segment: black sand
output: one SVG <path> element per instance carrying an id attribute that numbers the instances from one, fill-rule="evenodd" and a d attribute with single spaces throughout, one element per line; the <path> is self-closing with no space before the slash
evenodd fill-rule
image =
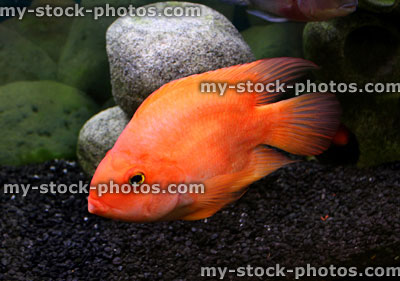
<path id="1" fill-rule="evenodd" d="M 226 266 L 233 268 L 250 264 L 254 266 L 274 266 L 278 263 L 287 267 L 306 265 L 319 266 L 333 264 L 339 266 L 375 266 L 400 265 L 400 162 L 364 170 L 340 167 L 332 168 L 314 163 L 298 163 L 282 169 L 253 185 L 245 196 L 235 203 L 209 219 L 195 222 L 171 222 L 147 224 L 136 224 L 113 221 L 88 214 L 85 194 L 41 194 L 37 191 L 30 191 L 27 196 L 4 194 L 3 185 L 7 183 L 30 183 L 34 185 L 51 182 L 69 184 L 83 180 L 88 181 L 76 164 L 63 161 L 55 161 L 41 165 L 17 168 L 0 168 L 0 244 L 0 280 L 159 280 L 200 280 L 200 266 Z M 228 275 L 228 279 L 237 279 L 234 275 Z"/>

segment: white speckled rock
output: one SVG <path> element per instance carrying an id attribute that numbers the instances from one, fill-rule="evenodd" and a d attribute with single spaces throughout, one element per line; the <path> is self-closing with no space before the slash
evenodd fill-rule
<path id="1" fill-rule="evenodd" d="M 130 120 L 130 118 L 117 106 L 105 110 L 92 117 L 91 119 L 87 121 L 80 131 L 78 140 L 77 153 L 78 160 L 84 171 L 89 175 L 93 175 L 96 168 L 105 155 L 107 151 L 111 149 L 121 133 Z"/>
<path id="2" fill-rule="evenodd" d="M 162 16 L 150 17 L 123 17 L 116 20 L 109 28 L 106 36 L 108 57 L 110 63 L 112 90 L 115 101 L 129 116 L 133 115 L 134 111 L 147 96 L 169 81 L 195 74 L 243 63 L 253 61 L 254 57 L 249 47 L 229 20 L 219 13 L 203 5 L 181 2 L 164 2 L 144 6 L 146 7 L 155 6 L 159 12 L 167 6 L 196 7 L 201 8 L 201 17 L 166 17 Z"/>

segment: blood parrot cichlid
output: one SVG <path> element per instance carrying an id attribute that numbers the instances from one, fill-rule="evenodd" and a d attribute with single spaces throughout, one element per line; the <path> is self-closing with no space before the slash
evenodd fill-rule
<path id="1" fill-rule="evenodd" d="M 273 22 L 280 22 L 288 20 L 297 21 L 302 21 L 306 22 L 311 21 L 323 21 L 338 17 L 345 16 L 352 13 L 356 10 L 358 4 L 358 0 L 224 0 L 222 1 L 240 5 L 249 6 L 250 8 L 249 13 Z"/>
<path id="2" fill-rule="evenodd" d="M 339 125 L 340 108 L 336 97 L 331 94 L 314 93 L 276 102 L 280 95 L 274 92 L 252 93 L 239 93 L 234 89 L 228 88 L 224 96 L 213 93 L 202 93 L 199 86 L 203 82 L 225 82 L 232 85 L 245 81 L 267 84 L 277 81 L 289 84 L 316 66 L 308 61 L 296 58 L 277 58 L 261 60 L 246 64 L 221 69 L 191 76 L 170 82 L 151 94 L 140 106 L 112 148 L 100 163 L 92 179 L 88 205 L 89 212 L 106 217 L 128 221 L 139 222 L 174 220 L 196 220 L 209 217 L 226 205 L 238 199 L 247 190 L 247 186 L 283 166 L 294 162 L 273 147 L 298 155 L 318 155 L 328 148 Z M 205 193 L 138 193 L 106 193 L 99 197 L 98 188 L 100 184 L 110 184 L 111 180 L 115 184 L 159 184 L 163 190 L 171 183 L 187 184 L 194 183 L 204 183 Z"/>

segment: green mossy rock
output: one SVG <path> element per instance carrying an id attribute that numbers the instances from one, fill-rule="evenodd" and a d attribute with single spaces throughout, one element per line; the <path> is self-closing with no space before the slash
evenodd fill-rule
<path id="1" fill-rule="evenodd" d="M 73 19 L 72 17 L 38 17 L 35 15 L 27 13 L 20 21 L 16 16 L 0 24 L 14 31 L 23 37 L 29 40 L 36 45 L 44 50 L 50 57 L 53 61 L 58 62 L 61 51 L 66 42 Z M 42 7 L 47 4 L 64 7 L 73 6 L 76 2 L 72 0 L 63 0 L 54 2 L 54 0 L 34 0 L 30 8 L 37 7 Z"/>
<path id="2" fill-rule="evenodd" d="M 368 83 L 397 83 L 400 76 L 400 33 L 397 27 L 384 16 L 365 13 L 360 11 L 349 16 L 332 20 L 327 22 L 308 23 L 304 31 L 304 50 L 305 58 L 319 65 L 320 69 L 314 72 L 316 77 L 321 81 L 327 83 L 331 81 L 357 84 L 360 90 Z M 348 93 L 336 94 L 342 103 L 343 113 L 342 121 L 357 137 L 360 148 L 360 158 L 358 163 L 360 167 L 374 166 L 385 162 L 400 160 L 400 109 L 399 102 L 400 94 L 384 94 L 380 93 L 370 94 L 362 93 Z"/>
<path id="3" fill-rule="evenodd" d="M 364 96 L 355 97 L 356 94 L 338 94 L 338 96 L 344 106 L 343 107 L 342 121 L 356 136 L 359 143 L 360 153 L 360 158 L 357 164 L 360 167 L 367 167 L 400 160 L 400 93 L 388 94 L 377 94 L 359 94 Z"/>
<path id="4" fill-rule="evenodd" d="M 302 57 L 302 40 L 304 24 L 300 23 L 277 23 L 275 24 L 271 24 L 259 26 L 254 26 L 242 32 L 243 39 L 248 43 L 257 59 L 279 57 Z"/>
<path id="5" fill-rule="evenodd" d="M 77 88 L 85 92 L 100 104 L 111 97 L 111 89 L 109 73 L 109 69 L 105 47 L 105 31 L 111 21 L 103 20 L 94 21 L 91 17 L 75 18 L 72 25 L 70 34 L 61 55 L 58 68 L 58 80 L 64 83 Z"/>
<path id="6" fill-rule="evenodd" d="M 105 37 L 106 31 L 109 26 L 117 17 L 103 16 L 94 21 L 93 15 L 89 14 L 84 17 L 78 17 L 74 19 L 68 38 L 60 58 L 58 70 L 58 79 L 64 83 L 75 87 L 85 92 L 95 100 L 98 104 L 102 104 L 111 97 L 111 92 L 110 73 L 106 50 L 106 41 Z M 111 1 L 104 0 L 100 1 L 83 0 L 81 5 L 88 8 L 104 6 L 109 2 L 111 6 L 118 7 L 126 6 L 130 4 L 136 7 L 142 6 L 156 1 L 134 0 L 129 0 L 119 1 L 117 5 Z"/>
<path id="7" fill-rule="evenodd" d="M 392 12 L 395 8 L 399 6 L 400 0 L 359 0 L 359 7 L 366 10 L 377 13 L 387 13 Z"/>
<path id="8" fill-rule="evenodd" d="M 56 158 L 75 158 L 76 146 L 79 131 L 82 126 L 97 110 L 97 106 L 79 90 L 66 85 L 51 81 L 28 82 L 24 81 L 7 84 L 0 88 L 0 127 L 3 133 L 0 139 L 0 165 L 22 165 L 30 163 L 37 163 Z"/>
<path id="9" fill-rule="evenodd" d="M 54 62 L 45 51 L 34 44 L 29 40 L 20 35 L 16 32 L 7 28 L 0 24 L 0 85 L 6 84 L 11 82 L 27 80 L 53 80 L 56 76 L 56 65 Z"/>
<path id="10" fill-rule="evenodd" d="M 338 18 L 327 22 L 313 22 L 306 25 L 303 38 L 304 52 L 305 58 L 312 61 L 322 68 L 315 72 L 317 79 L 326 82 L 332 81 L 351 83 L 356 83 L 360 86 L 370 83 L 377 83 L 396 82 L 400 76 L 400 32 L 398 27 L 384 17 L 366 13 L 359 12 L 342 18 Z"/>

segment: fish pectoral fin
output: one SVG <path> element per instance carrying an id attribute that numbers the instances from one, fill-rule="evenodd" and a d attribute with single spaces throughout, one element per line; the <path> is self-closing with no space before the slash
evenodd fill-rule
<path id="1" fill-rule="evenodd" d="M 283 154 L 271 148 L 267 147 L 262 144 L 254 149 L 252 157 L 251 165 L 253 170 L 253 175 L 254 181 L 258 180 L 262 178 L 280 168 L 284 166 L 299 161 L 297 160 L 293 160 L 288 158 Z"/>
<path id="2" fill-rule="evenodd" d="M 245 173 L 239 173 L 216 176 L 204 182 L 205 190 L 205 194 L 197 194 L 196 203 L 193 205 L 191 213 L 183 218 L 183 220 L 197 220 L 206 218 L 211 216 L 227 204 L 228 204 L 240 198 L 245 193 L 247 184 L 242 177 L 246 177 Z"/>
<path id="3" fill-rule="evenodd" d="M 280 17 L 272 14 L 257 10 L 249 10 L 246 12 L 257 17 L 261 18 L 270 22 L 279 23 L 287 22 L 290 21 L 286 18 Z"/>
<path id="4" fill-rule="evenodd" d="M 193 212 L 181 219 L 187 220 L 197 220 L 206 218 L 211 216 L 226 205 L 239 199 L 247 190 L 247 186 L 285 165 L 296 161 L 294 161 L 289 159 L 282 154 L 272 149 L 262 146 L 260 146 L 255 148 L 252 154 L 252 158 L 248 166 L 243 170 L 236 173 L 217 176 L 209 179 L 204 182 L 205 190 L 205 194 L 197 194 L 197 200 L 193 207 Z"/>

